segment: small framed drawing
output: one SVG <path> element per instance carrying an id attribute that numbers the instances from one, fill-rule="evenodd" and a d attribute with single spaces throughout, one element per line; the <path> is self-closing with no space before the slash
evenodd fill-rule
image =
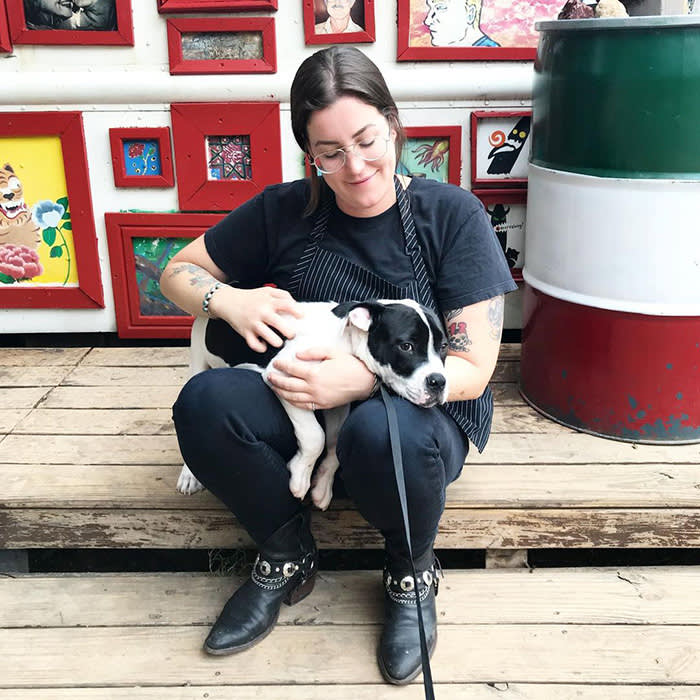
<path id="1" fill-rule="evenodd" d="M 474 0 L 398 0 L 398 26 L 397 57 L 399 61 L 436 60 L 534 60 L 538 42 L 538 35 L 535 29 L 535 21 L 556 19 L 562 4 L 561 0 Z"/>
<path id="2" fill-rule="evenodd" d="M 530 131 L 531 127 L 531 111 L 477 111 L 471 113 L 471 175 L 472 187 L 507 186 L 526 186 L 527 182 L 528 163 L 531 149 Z"/>
<path id="3" fill-rule="evenodd" d="M 158 12 L 163 13 L 200 12 L 227 12 L 240 11 L 277 10 L 278 0 L 157 0 L 158 4 Z"/>
<path id="4" fill-rule="evenodd" d="M 12 44 L 10 38 L 9 28 L 6 11 L 5 0 L 0 0 L 0 52 L 12 52 Z"/>
<path id="5" fill-rule="evenodd" d="M 405 127 L 407 139 L 402 151 L 402 155 L 396 171 L 414 177 L 421 177 L 454 184 L 460 185 L 461 161 L 461 126 L 431 126 L 429 127 Z"/>
<path id="6" fill-rule="evenodd" d="M 473 194 L 479 198 L 484 205 L 515 281 L 523 281 L 522 271 L 525 251 L 526 212 L 527 194 L 526 190 L 505 189 L 501 190 L 473 190 Z"/>
<path id="7" fill-rule="evenodd" d="M 159 284 L 160 275 L 171 258 L 193 239 L 199 236 L 221 219 L 221 215 L 208 214 L 156 213 L 106 213 L 105 217 L 118 335 L 124 338 L 183 338 L 188 337 L 193 317 L 185 313 L 162 295 Z"/>
<path id="8" fill-rule="evenodd" d="M 3 194 L 0 206 L 0 308 L 102 308 L 104 304 L 81 112 L 0 112 L 0 190 Z"/>
<path id="9" fill-rule="evenodd" d="M 82 45 L 134 45 L 131 0 L 80 0 L 80 2 L 70 2 L 66 0 L 4 0 L 7 6 L 11 37 L 15 44 Z"/>
<path id="10" fill-rule="evenodd" d="M 276 73 L 275 18 L 236 18 L 218 17 L 214 18 L 168 18 L 167 25 L 170 74 L 201 74 Z"/>
<path id="11" fill-rule="evenodd" d="M 227 102 L 223 103 L 176 103 L 171 105 L 171 114 L 176 168 L 178 173 L 177 184 L 180 209 L 188 211 L 229 211 L 261 191 L 265 186 L 281 182 L 282 176 L 279 102 Z"/>
<path id="12" fill-rule="evenodd" d="M 370 43 L 375 41 L 374 0 L 301 0 L 303 4 L 303 10 L 305 41 L 307 45 L 322 44 L 353 43 Z"/>
<path id="13" fill-rule="evenodd" d="M 169 127 L 145 128 L 109 128 L 109 134 L 115 187 L 172 187 L 174 183 L 173 166 L 171 153 L 170 132 Z"/>

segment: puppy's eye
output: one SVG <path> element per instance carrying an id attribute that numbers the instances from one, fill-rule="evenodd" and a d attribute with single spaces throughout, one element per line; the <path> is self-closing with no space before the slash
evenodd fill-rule
<path id="1" fill-rule="evenodd" d="M 447 351 L 447 350 L 449 346 L 447 342 L 446 341 L 441 343 L 440 348 L 441 351 Z"/>
<path id="2" fill-rule="evenodd" d="M 404 342 L 399 345 L 399 349 L 404 352 L 412 352 L 414 348 L 412 343 L 408 342 Z"/>

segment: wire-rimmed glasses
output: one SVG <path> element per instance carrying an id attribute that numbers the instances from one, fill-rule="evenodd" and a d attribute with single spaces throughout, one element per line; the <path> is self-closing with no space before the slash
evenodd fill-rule
<path id="1" fill-rule="evenodd" d="M 367 132 L 360 140 L 347 146 L 326 151 L 314 156 L 313 163 L 320 172 L 326 174 L 332 174 L 342 169 L 346 162 L 346 154 L 352 152 L 364 161 L 374 161 L 380 159 L 387 153 L 390 135 L 385 137 L 376 132 Z"/>

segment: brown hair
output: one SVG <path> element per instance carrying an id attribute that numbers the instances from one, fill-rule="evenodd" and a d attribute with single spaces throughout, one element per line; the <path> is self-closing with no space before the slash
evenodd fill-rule
<path id="1" fill-rule="evenodd" d="M 397 107 L 381 73 L 375 64 L 359 49 L 349 46 L 334 46 L 317 52 L 303 61 L 292 82 L 290 98 L 292 130 L 296 141 L 305 154 L 310 155 L 309 150 L 307 127 L 312 114 L 331 105 L 341 97 L 352 96 L 376 108 L 388 121 L 397 134 L 395 146 L 397 163 L 400 158 L 405 139 L 405 132 L 400 120 Z M 306 215 L 313 213 L 319 204 L 322 186 L 326 187 L 312 165 L 310 183 L 311 187 L 310 198 L 304 213 Z"/>

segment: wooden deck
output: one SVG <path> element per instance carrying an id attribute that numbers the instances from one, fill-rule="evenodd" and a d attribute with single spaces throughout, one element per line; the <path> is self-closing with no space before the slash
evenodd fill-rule
<path id="1" fill-rule="evenodd" d="M 322 572 L 314 594 L 294 608 L 284 607 L 278 629 L 259 646 L 233 658 L 209 658 L 200 646 L 219 608 L 236 584 L 227 577 L 204 574 L 0 574 L 0 700 L 156 700 L 303 699 L 416 700 L 424 695 L 419 681 L 402 691 L 383 685 L 373 657 L 380 630 L 381 585 L 379 572 Z M 184 498 L 174 490 L 180 462 L 169 409 L 186 377 L 186 348 L 75 348 L 71 349 L 0 349 L 0 549 L 51 548 L 214 548 L 251 544 L 233 519 L 209 493 Z M 433 664 L 437 698 L 477 700 L 698 700 L 700 689 L 700 566 L 448 570 L 438 598 L 440 640 Z M 576 433 L 539 416 L 517 395 L 518 346 L 504 346 L 493 386 L 496 399 L 495 431 L 484 455 L 471 454 L 461 479 L 451 486 L 438 540 L 441 548 L 484 549 L 491 564 L 525 560 L 512 554 L 535 548 L 700 548 L 700 445 L 666 446 L 633 445 Z M 327 513 L 314 515 L 314 530 L 324 548 L 378 547 L 379 539 L 348 503 L 336 500 Z"/>

